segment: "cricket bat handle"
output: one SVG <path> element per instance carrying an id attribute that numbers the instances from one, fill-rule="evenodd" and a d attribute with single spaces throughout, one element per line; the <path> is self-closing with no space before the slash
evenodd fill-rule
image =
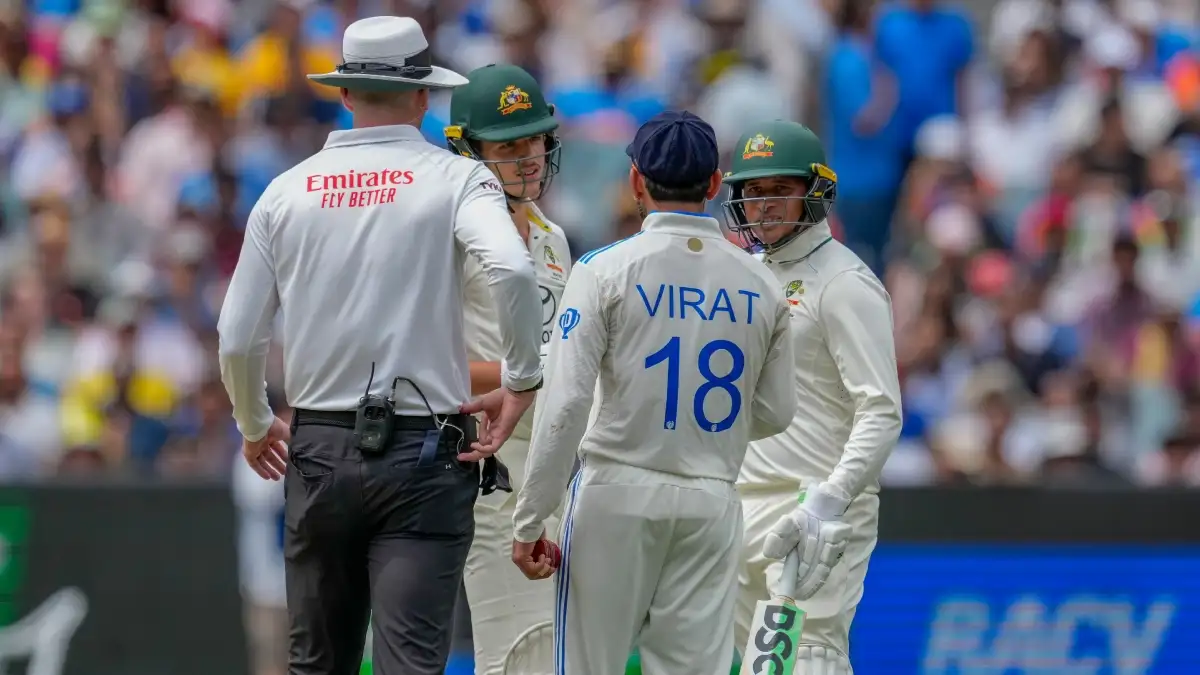
<path id="1" fill-rule="evenodd" d="M 800 562 L 800 557 L 798 551 L 793 549 L 785 558 L 781 575 L 778 587 L 778 595 L 794 602 L 794 596 L 798 579 L 798 570 Z"/>

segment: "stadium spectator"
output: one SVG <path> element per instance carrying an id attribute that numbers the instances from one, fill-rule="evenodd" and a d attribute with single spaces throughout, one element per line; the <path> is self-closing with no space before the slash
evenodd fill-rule
<path id="1" fill-rule="evenodd" d="M 909 150 L 897 134 L 899 121 L 896 115 L 897 94 L 894 76 L 878 65 L 871 41 L 872 19 L 870 3 L 865 0 L 846 0 L 841 6 L 837 20 L 838 33 L 829 56 L 825 81 L 827 100 L 825 123 L 829 130 L 831 162 L 838 170 L 838 213 L 849 247 L 879 274 L 884 268 L 884 257 L 890 237 L 892 221 Z"/>
<path id="2" fill-rule="evenodd" d="M 899 100 L 898 109 L 901 138 L 911 144 L 919 127 L 927 120 L 942 115 L 965 114 L 966 70 L 974 56 L 974 39 L 971 27 L 966 18 L 956 6 L 936 0 L 903 0 L 886 5 L 877 20 L 874 31 L 875 47 L 879 59 L 891 69 L 898 81 Z"/>

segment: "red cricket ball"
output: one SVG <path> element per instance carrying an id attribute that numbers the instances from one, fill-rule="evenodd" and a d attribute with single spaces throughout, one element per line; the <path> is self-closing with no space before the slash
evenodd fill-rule
<path id="1" fill-rule="evenodd" d="M 554 569 L 558 569 L 561 563 L 562 556 L 560 547 L 553 541 L 546 539 L 540 539 L 535 544 L 533 549 L 532 556 L 535 561 L 539 561 L 542 556 L 546 556 L 550 564 Z"/>

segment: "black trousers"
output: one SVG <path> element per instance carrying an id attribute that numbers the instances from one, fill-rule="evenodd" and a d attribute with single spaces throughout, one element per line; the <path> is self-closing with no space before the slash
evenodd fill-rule
<path id="1" fill-rule="evenodd" d="M 479 465 L 458 463 L 459 434 L 438 431 L 429 418 L 401 418 L 391 448 L 384 454 L 365 456 L 357 449 L 351 429 L 306 421 L 305 411 L 296 411 L 285 482 L 285 550 L 286 588 L 290 628 L 289 675 L 358 675 L 369 618 L 373 618 L 373 671 L 378 675 L 440 675 L 444 670 L 451 645 L 454 608 L 474 530 L 473 506 L 479 489 Z"/>

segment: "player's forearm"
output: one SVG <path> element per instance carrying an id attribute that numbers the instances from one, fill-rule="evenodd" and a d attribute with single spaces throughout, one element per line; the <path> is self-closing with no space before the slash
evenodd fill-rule
<path id="1" fill-rule="evenodd" d="M 853 428 L 840 460 L 828 480 L 854 498 L 868 486 L 877 480 L 899 437 L 902 421 L 898 400 L 892 401 L 885 394 L 865 401 L 856 414 Z"/>
<path id="2" fill-rule="evenodd" d="M 797 405 L 797 399 L 795 383 L 790 371 L 782 370 L 786 377 L 779 378 L 765 374 L 760 382 L 753 406 L 749 440 L 756 441 L 783 433 L 791 424 L 795 416 Z"/>
<path id="3" fill-rule="evenodd" d="M 501 368 L 500 362 L 491 362 L 471 361 L 469 365 L 471 388 L 472 395 L 481 395 L 497 389 L 502 385 Z"/>
<path id="4" fill-rule="evenodd" d="M 533 433 L 523 486 L 519 494 L 513 520 L 514 539 L 523 542 L 536 541 L 542 532 L 544 523 L 561 505 L 575 460 L 580 441 L 585 433 L 591 400 L 589 395 L 557 406 L 546 405 L 547 412 L 540 406 L 536 409 Z M 548 393 L 545 401 L 555 401 Z"/>
<path id="5" fill-rule="evenodd" d="M 794 374 L 794 354 L 790 326 L 790 315 L 786 304 L 781 301 L 776 317 L 776 327 L 773 333 L 770 348 L 759 379 L 752 409 L 750 440 L 755 441 L 782 433 L 789 427 L 796 413 L 797 401 L 796 381 Z"/>
<path id="6" fill-rule="evenodd" d="M 607 313 L 600 281 L 586 266 L 580 265 L 568 281 L 561 304 L 567 308 L 550 343 L 545 388 L 540 394 L 533 421 L 534 428 L 524 482 L 514 515 L 514 539 L 523 542 L 535 541 L 541 533 L 543 521 L 556 511 L 562 500 L 581 440 L 587 428 L 601 361 L 607 346 Z"/>
<path id="7" fill-rule="evenodd" d="M 896 363 L 890 300 L 881 284 L 866 271 L 852 270 L 838 275 L 828 286 L 835 294 L 821 298 L 822 313 L 843 386 L 856 405 L 850 436 L 843 449 L 841 459 L 828 479 L 853 499 L 877 479 L 899 436 L 902 424 L 901 399 Z"/>
<path id="8" fill-rule="evenodd" d="M 532 260 L 527 249 L 513 227 L 503 201 L 498 196 L 495 200 L 477 199 L 461 206 L 456 219 L 456 235 L 470 254 L 476 256 L 487 277 L 495 306 L 505 353 L 502 375 L 504 385 L 518 391 L 534 387 L 542 376 L 540 349 L 541 341 L 541 304 Z"/>

